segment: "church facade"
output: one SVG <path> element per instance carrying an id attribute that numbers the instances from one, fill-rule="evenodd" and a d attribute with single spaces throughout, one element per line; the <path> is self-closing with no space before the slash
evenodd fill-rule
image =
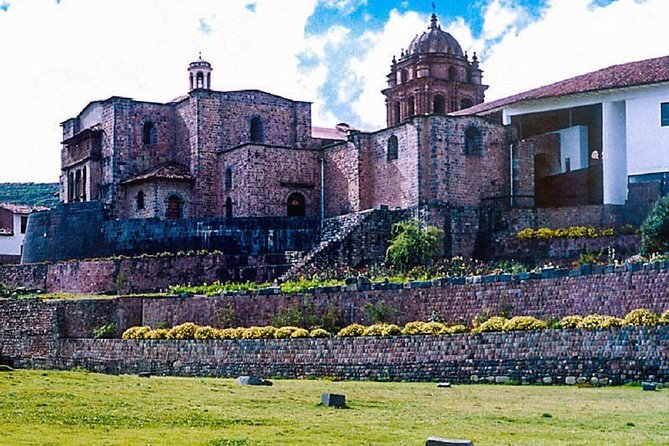
<path id="1" fill-rule="evenodd" d="M 476 53 L 470 58 L 454 37 L 441 29 L 434 13 L 426 31 L 414 38 L 398 58 L 392 60 L 385 90 L 388 127 L 374 132 L 357 131 L 342 123 L 332 130 L 312 127 L 311 104 L 255 90 L 221 91 L 212 90 L 213 66 L 200 58 L 188 67 L 189 93 L 168 103 L 150 103 L 117 96 L 88 104 L 79 115 L 62 123 L 61 202 L 66 203 L 99 201 L 110 219 L 160 219 L 164 220 L 251 217 L 330 217 L 383 207 L 422 210 L 428 221 L 446 229 L 449 254 L 471 255 L 484 227 L 490 232 L 498 229 L 486 209 L 507 211 L 507 227 L 533 224 L 527 213 L 542 209 L 600 206 L 591 224 L 601 224 L 605 206 L 624 206 L 638 192 L 645 207 L 665 191 L 669 160 L 635 173 L 640 181 L 630 180 L 626 162 L 648 149 L 624 142 L 634 123 L 625 121 L 626 94 L 650 96 L 643 105 L 656 111 L 658 141 L 644 142 L 654 148 L 667 144 L 669 125 L 669 62 L 664 57 L 641 79 L 634 78 L 631 67 L 619 66 L 573 79 L 488 104 L 484 102 L 485 85 Z"/>

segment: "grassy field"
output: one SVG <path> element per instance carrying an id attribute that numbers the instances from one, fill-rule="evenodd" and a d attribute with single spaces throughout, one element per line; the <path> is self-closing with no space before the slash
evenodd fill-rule
<path id="1" fill-rule="evenodd" d="M 669 445 L 669 390 L 646 392 L 631 387 L 599 388 L 476 385 L 439 389 L 433 384 L 275 380 L 273 387 L 240 387 L 228 379 L 116 376 L 110 376 L 78 372 L 9 371 L 0 373 L 0 445 L 195 445 L 210 446 L 305 445 L 423 445 L 429 436 L 471 439 L 478 445 Z M 317 406 L 322 392 L 345 393 L 350 408 L 340 410 Z"/>

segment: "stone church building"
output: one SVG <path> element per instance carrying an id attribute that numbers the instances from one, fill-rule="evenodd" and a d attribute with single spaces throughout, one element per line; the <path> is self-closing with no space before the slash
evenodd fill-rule
<path id="1" fill-rule="evenodd" d="M 447 232 L 447 254 L 472 255 L 481 240 L 493 238 L 495 231 L 545 225 L 592 224 L 598 226 L 620 225 L 629 215 L 645 213 L 656 197 L 666 192 L 669 171 L 669 57 L 615 66 L 490 103 L 484 103 L 485 84 L 476 54 L 469 56 L 452 35 L 442 30 L 434 13 L 426 30 L 415 37 L 391 64 L 384 91 L 388 127 L 374 132 L 357 131 L 342 123 L 333 129 L 312 127 L 311 104 L 256 90 L 218 91 L 211 89 L 215 73 L 210 63 L 200 58 L 188 66 L 188 93 L 168 103 L 145 102 L 119 96 L 89 103 L 77 116 L 62 122 L 61 202 L 65 203 L 101 202 L 107 220 L 149 219 L 169 220 L 252 217 L 301 217 L 322 219 L 376 208 L 409 209 Z"/>

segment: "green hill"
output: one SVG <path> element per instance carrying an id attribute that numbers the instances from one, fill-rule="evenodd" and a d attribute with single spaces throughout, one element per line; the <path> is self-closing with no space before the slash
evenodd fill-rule
<path id="1" fill-rule="evenodd" d="M 0 202 L 41 206 L 53 206 L 59 202 L 57 195 L 59 189 L 59 183 L 0 183 Z"/>

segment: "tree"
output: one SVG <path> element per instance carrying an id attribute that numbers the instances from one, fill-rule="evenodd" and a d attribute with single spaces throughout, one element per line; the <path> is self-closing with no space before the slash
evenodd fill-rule
<path id="1" fill-rule="evenodd" d="M 386 253 L 386 263 L 403 271 L 419 265 L 426 265 L 435 259 L 440 253 L 444 235 L 444 231 L 432 226 L 423 228 L 418 220 L 413 219 L 394 224 L 391 232 L 392 238 Z"/>
<path id="2" fill-rule="evenodd" d="M 664 196 L 658 200 L 642 225 L 640 229 L 642 236 L 641 254 L 645 255 L 669 252 L 669 196 Z"/>

